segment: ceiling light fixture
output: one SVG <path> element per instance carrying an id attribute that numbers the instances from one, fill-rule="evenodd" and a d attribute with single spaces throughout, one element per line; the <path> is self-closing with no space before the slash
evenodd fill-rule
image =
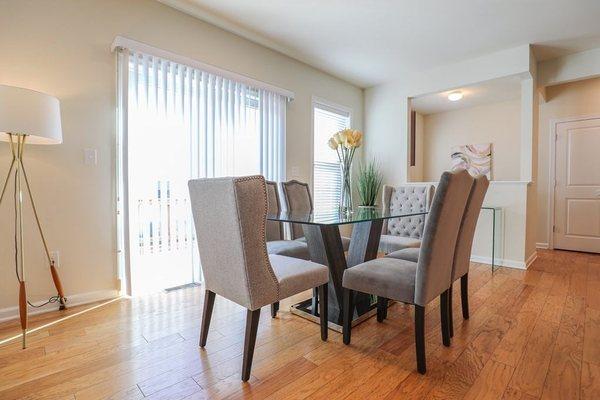
<path id="1" fill-rule="evenodd" d="M 455 91 L 448 94 L 448 100 L 453 101 L 457 101 L 462 99 L 463 97 L 463 93 L 459 91 Z"/>

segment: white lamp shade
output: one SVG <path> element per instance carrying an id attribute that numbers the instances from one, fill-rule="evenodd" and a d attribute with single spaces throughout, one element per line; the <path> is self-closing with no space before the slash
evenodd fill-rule
<path id="1" fill-rule="evenodd" d="M 62 133 L 59 100 L 52 96 L 32 90 L 15 87 L 0 85 L 0 140 L 9 141 L 9 134 L 27 135 L 26 144 L 62 144 Z"/>

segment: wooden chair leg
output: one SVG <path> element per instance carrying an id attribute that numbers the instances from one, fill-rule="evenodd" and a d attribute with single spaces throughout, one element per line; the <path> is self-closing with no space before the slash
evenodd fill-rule
<path id="1" fill-rule="evenodd" d="M 311 303 L 311 308 L 312 314 L 316 316 L 317 315 L 318 305 L 319 300 L 318 297 L 318 290 L 317 288 L 313 288 L 313 293 Z"/>
<path id="2" fill-rule="evenodd" d="M 449 347 L 450 345 L 450 339 L 449 316 L 449 290 L 447 290 L 440 295 L 440 310 L 441 324 L 443 344 L 444 346 Z"/>
<path id="3" fill-rule="evenodd" d="M 377 320 L 378 322 L 382 322 L 386 319 L 387 315 L 388 300 L 389 299 L 378 296 L 377 307 Z"/>
<path id="4" fill-rule="evenodd" d="M 247 309 L 247 314 L 245 334 L 242 370 L 242 381 L 247 382 L 250 377 L 253 356 L 255 345 L 260 314 L 260 309 L 252 311 Z"/>
<path id="5" fill-rule="evenodd" d="M 326 341 L 328 337 L 328 284 L 323 285 L 319 286 L 318 290 L 319 294 L 319 309 L 321 332 L 321 340 Z"/>
<path id="6" fill-rule="evenodd" d="M 350 344 L 351 336 L 351 330 L 353 311 L 354 306 L 353 301 L 353 294 L 352 290 L 347 289 L 343 289 L 343 343 L 347 345 Z"/>
<path id="7" fill-rule="evenodd" d="M 454 337 L 453 318 L 453 286 L 452 283 L 449 289 L 449 301 L 448 299 L 449 304 L 448 306 L 449 324 L 450 338 Z"/>
<path id="8" fill-rule="evenodd" d="M 426 373 L 426 367 L 425 344 L 425 331 L 424 327 L 425 323 L 425 309 L 423 306 L 415 305 L 415 338 L 417 365 L 417 369 L 419 373 L 424 374 Z"/>
<path id="9" fill-rule="evenodd" d="M 199 346 L 202 348 L 204 348 L 206 344 L 208 332 L 212 314 L 215 298 L 215 293 L 206 289 L 205 294 L 203 312 L 201 326 Z"/>
<path id="10" fill-rule="evenodd" d="M 461 277 L 461 301 L 463 317 L 465 319 L 469 319 L 469 314 L 468 291 L 468 273 Z"/>
<path id="11" fill-rule="evenodd" d="M 276 303 L 271 304 L 271 314 L 272 318 L 275 318 L 277 315 L 278 310 L 279 312 L 279 302 L 274 302 Z"/>

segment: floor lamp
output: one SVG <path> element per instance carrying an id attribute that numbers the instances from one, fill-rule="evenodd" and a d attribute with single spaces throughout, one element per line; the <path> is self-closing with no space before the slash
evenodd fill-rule
<path id="1" fill-rule="evenodd" d="M 38 92 L 22 88 L 0 85 L 0 140 L 9 142 L 12 155 L 12 160 L 0 194 L 0 205 L 9 190 L 9 181 L 13 182 L 13 195 L 15 215 L 14 220 L 15 262 L 15 269 L 19 285 L 19 310 L 22 333 L 22 346 L 26 347 L 27 320 L 28 302 L 26 292 L 26 284 L 24 248 L 23 215 L 24 195 L 28 196 L 47 259 L 50 271 L 57 293 L 48 302 L 59 302 L 61 310 L 65 308 L 66 300 L 57 270 L 52 260 L 42 229 L 25 169 L 23 158 L 26 143 L 45 145 L 62 143 L 62 134 L 59 102 L 57 98 Z"/>

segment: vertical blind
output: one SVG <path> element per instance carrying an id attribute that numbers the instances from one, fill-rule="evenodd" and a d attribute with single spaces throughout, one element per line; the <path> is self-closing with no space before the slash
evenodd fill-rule
<path id="1" fill-rule="evenodd" d="M 130 115 L 132 106 L 140 113 L 169 115 L 170 119 L 176 118 L 189 131 L 193 150 L 197 152 L 197 163 L 194 167 L 196 177 L 212 177 L 262 173 L 267 179 L 279 181 L 285 179 L 285 135 L 287 98 L 280 94 L 258 88 L 155 56 L 124 49 L 128 53 L 129 75 L 129 101 Z M 166 141 L 170 133 L 164 132 Z"/>
<path id="2" fill-rule="evenodd" d="M 314 123 L 314 164 L 313 169 L 314 183 L 314 207 L 316 212 L 323 213 L 335 211 L 338 209 L 340 200 L 342 183 L 340 167 L 336 152 L 329 147 L 327 143 L 330 137 L 335 133 L 339 131 L 350 127 L 350 112 L 327 105 L 315 102 L 313 106 Z"/>
<path id="3" fill-rule="evenodd" d="M 216 67 L 207 72 L 192 62 L 185 64 L 160 56 L 163 52 L 149 52 L 118 46 L 118 105 L 119 121 L 118 150 L 119 154 L 117 199 L 119 234 L 119 249 L 125 249 L 126 255 L 119 259 L 121 277 L 125 277 L 129 294 L 133 291 L 130 271 L 138 258 L 147 269 L 151 269 L 153 260 L 159 264 L 161 254 L 168 256 L 172 263 L 189 263 L 189 252 L 196 248 L 187 190 L 187 181 L 191 178 L 203 178 L 263 174 L 267 180 L 285 181 L 285 153 L 286 107 L 289 96 L 269 89 L 269 85 L 254 87 L 251 79 L 237 80 L 232 73 L 221 75 L 215 72 Z M 175 286 L 191 280 L 184 270 L 178 278 L 175 269 L 164 268 L 164 262 L 156 270 L 154 286 L 165 285 Z M 196 281 L 199 276 L 195 271 L 191 279 Z"/>

